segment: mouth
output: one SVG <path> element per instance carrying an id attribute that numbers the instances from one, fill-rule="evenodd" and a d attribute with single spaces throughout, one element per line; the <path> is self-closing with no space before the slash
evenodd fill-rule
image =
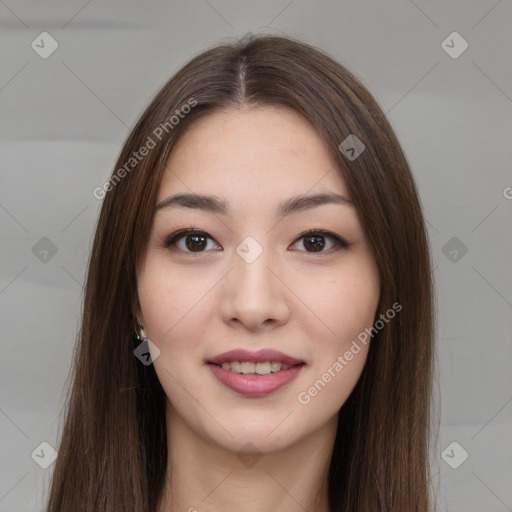
<path id="1" fill-rule="evenodd" d="M 290 369 L 291 368 L 305 365 L 305 362 L 289 365 L 280 361 L 272 361 L 256 362 L 258 363 L 247 361 L 227 361 L 220 364 L 209 362 L 208 363 L 222 368 L 225 370 L 235 373 L 249 375 L 267 375 Z"/>
<path id="2" fill-rule="evenodd" d="M 305 361 L 273 349 L 261 349 L 255 352 L 248 351 L 244 349 L 235 349 L 230 351 L 220 354 L 206 361 L 207 364 L 213 364 L 222 367 L 223 369 L 237 373 L 250 374 L 266 375 L 290 368 L 299 365 L 306 365 Z"/>
<path id="3" fill-rule="evenodd" d="M 261 397 L 272 393 L 293 380 L 299 373 L 302 367 L 306 366 L 306 362 L 278 351 L 270 349 L 263 349 L 257 352 L 251 352 L 241 349 L 237 349 L 219 355 L 204 362 L 210 367 L 213 374 L 223 385 L 240 394 L 256 397 Z"/>

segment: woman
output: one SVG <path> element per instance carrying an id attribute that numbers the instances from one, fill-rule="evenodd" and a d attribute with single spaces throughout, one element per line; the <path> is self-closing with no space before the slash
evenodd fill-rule
<path id="1" fill-rule="evenodd" d="M 217 46 L 192 59 L 162 88 L 129 135 L 110 180 L 93 193 L 103 199 L 88 271 L 83 318 L 71 392 L 47 508 L 48 512 L 89 511 L 275 511 L 428 512 L 431 508 L 428 451 L 434 327 L 434 312 L 429 248 L 418 195 L 407 161 L 392 130 L 372 96 L 345 68 L 317 49 L 288 38 L 265 36 Z"/>

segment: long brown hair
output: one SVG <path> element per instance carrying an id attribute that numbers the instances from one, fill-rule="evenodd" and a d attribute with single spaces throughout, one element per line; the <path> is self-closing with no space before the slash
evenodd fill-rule
<path id="1" fill-rule="evenodd" d="M 252 36 L 236 42 L 220 44 L 194 58 L 163 86 L 128 136 L 111 177 L 94 195 L 104 196 L 88 268 L 81 326 L 74 362 L 72 387 L 66 398 L 66 414 L 48 500 L 47 512 L 154 512 L 164 483 L 167 455 L 164 393 L 152 365 L 146 366 L 133 354 L 139 342 L 134 335 L 134 312 L 137 305 L 136 270 L 144 257 L 160 180 L 169 154 L 188 126 L 217 109 L 250 105 L 285 105 L 302 114 L 316 128 L 346 182 L 374 252 L 381 280 L 381 294 L 376 319 L 398 301 L 402 311 L 373 337 L 362 376 L 341 410 L 328 478 L 329 503 L 332 511 L 355 512 L 427 512 L 431 510 L 430 475 L 428 458 L 433 367 L 434 311 L 430 256 L 426 229 L 417 190 L 408 164 L 390 124 L 369 92 L 347 69 L 320 50 L 287 37 Z M 351 133 L 363 142 L 365 149 L 356 159 L 347 158 L 338 147 Z"/>

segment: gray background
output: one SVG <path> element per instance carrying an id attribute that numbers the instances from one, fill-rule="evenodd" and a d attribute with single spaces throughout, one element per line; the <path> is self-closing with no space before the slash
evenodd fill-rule
<path id="1" fill-rule="evenodd" d="M 101 205 L 91 192 L 109 177 L 128 131 L 156 91 L 189 58 L 218 41 L 243 35 L 246 31 L 288 34 L 323 48 L 350 68 L 374 93 L 395 128 L 413 168 L 428 222 L 434 259 L 439 313 L 437 403 L 440 428 L 432 454 L 440 511 L 489 512 L 512 511 L 512 393 L 510 332 L 512 300 L 510 215 L 512 208 L 512 76 L 509 60 L 512 53 L 511 0 L 355 2 L 193 0 L 189 2 L 91 0 L 49 1 L 0 0 L 1 38 L 0 114 L 2 158 L 0 200 L 2 255 L 0 279 L 1 332 L 0 387 L 0 512 L 41 511 L 52 466 L 43 470 L 34 460 L 51 456 L 43 441 L 57 447 L 57 430 L 80 315 L 82 285 L 95 222 Z M 49 38 L 42 43 L 40 33 L 47 32 L 58 42 L 58 49 L 44 60 L 31 46 L 32 42 L 49 50 Z M 448 36 L 456 30 L 469 45 L 461 55 L 463 40 Z M 456 469 L 450 467 L 460 462 L 465 450 L 470 456 Z"/>

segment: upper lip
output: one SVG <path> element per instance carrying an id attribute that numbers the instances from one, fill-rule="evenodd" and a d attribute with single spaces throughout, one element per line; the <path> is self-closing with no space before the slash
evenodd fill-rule
<path id="1" fill-rule="evenodd" d="M 255 352 L 248 351 L 244 349 L 236 349 L 225 352 L 207 360 L 207 363 L 220 364 L 227 362 L 239 361 L 244 362 L 252 362 L 256 363 L 260 362 L 277 361 L 291 366 L 303 363 L 305 362 L 303 361 L 273 349 L 264 348 Z"/>

